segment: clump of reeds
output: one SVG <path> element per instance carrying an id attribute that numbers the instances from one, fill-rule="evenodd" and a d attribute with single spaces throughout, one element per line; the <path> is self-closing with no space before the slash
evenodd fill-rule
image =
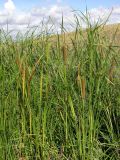
<path id="1" fill-rule="evenodd" d="M 5 33 L 3 43 L 1 37 L 0 46 L 0 126 L 0 156 L 1 160 L 29 160 L 40 159 L 44 160 L 51 159 L 91 160 L 102 159 L 108 159 L 115 160 L 119 159 L 119 143 L 120 135 L 119 122 L 120 112 L 119 108 L 120 104 L 120 87 L 119 80 L 114 78 L 116 63 L 114 57 L 119 61 L 118 49 L 110 44 L 109 46 L 109 39 L 99 36 L 99 24 L 92 25 L 89 20 L 89 16 L 82 14 L 82 18 L 87 26 L 87 30 L 80 30 L 81 26 L 80 27 L 79 17 L 76 17 L 76 29 L 75 36 L 71 34 L 72 44 L 70 44 L 70 50 L 67 39 L 67 34 L 58 35 L 55 41 L 49 38 L 49 35 L 45 31 L 36 39 L 33 34 L 28 38 L 27 33 L 23 40 L 12 41 Z M 114 85 L 109 85 L 106 80 L 107 77 L 111 83 L 114 79 Z M 19 103 L 22 98 L 24 103 Z M 63 28 L 63 16 L 62 19 L 62 30 Z M 65 66 L 69 65 L 69 69 Z M 59 38 L 63 36 L 62 40 Z M 54 48 L 50 49 L 52 45 Z M 39 63 L 41 67 L 38 67 Z"/>
<path id="2" fill-rule="evenodd" d="M 28 96 L 30 96 L 30 84 L 33 77 L 34 76 L 37 65 L 40 63 L 40 59 L 36 60 L 36 61 L 33 67 L 32 68 L 31 74 L 28 76 L 29 72 L 28 74 L 28 66 L 25 66 L 25 64 L 21 62 L 21 61 L 17 56 L 16 61 L 16 63 L 18 66 L 20 74 L 22 79 L 22 84 L 23 96 L 24 98 L 25 92 L 25 86 L 26 84 L 24 83 L 27 83 L 27 88 L 28 86 L 27 92 L 28 90 Z"/>

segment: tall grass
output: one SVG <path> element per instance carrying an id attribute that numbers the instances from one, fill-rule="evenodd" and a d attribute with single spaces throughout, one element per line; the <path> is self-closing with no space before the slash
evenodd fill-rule
<path id="1" fill-rule="evenodd" d="M 87 27 L 86 32 L 82 31 L 78 18 L 75 31 L 70 38 L 71 40 L 69 45 L 65 35 L 63 17 L 62 20 L 62 40 L 60 35 L 53 37 L 41 33 L 40 37 L 38 39 L 34 38 L 34 33 L 31 37 L 27 36 L 20 40 L 14 41 L 9 34 L 7 36 L 5 32 L 0 33 L 1 38 L 0 45 L 0 159 L 3 160 L 82 160 L 118 160 L 120 156 L 120 92 L 119 74 L 117 77 L 119 66 L 119 45 L 115 48 L 107 37 L 102 35 L 104 24 L 96 24 L 92 26 L 89 21 L 89 19 L 84 17 Z"/>

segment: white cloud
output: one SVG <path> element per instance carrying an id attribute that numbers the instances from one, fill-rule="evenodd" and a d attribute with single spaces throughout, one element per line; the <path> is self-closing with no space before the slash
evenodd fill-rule
<path id="1" fill-rule="evenodd" d="M 10 31 L 11 29 L 19 30 L 23 31 L 30 23 L 30 26 L 35 26 L 39 25 L 42 20 L 44 19 L 44 23 L 47 23 L 49 27 L 54 23 L 57 30 L 60 30 L 60 25 L 62 18 L 62 13 L 64 17 L 64 25 L 67 29 L 71 29 L 69 24 L 75 24 L 74 14 L 69 6 L 63 6 L 58 3 L 62 1 L 61 0 L 57 0 L 55 5 L 44 7 L 36 7 L 29 10 L 31 11 L 18 11 L 13 1 L 11 0 L 7 0 L 4 5 L 4 9 L 2 10 L 0 10 L 0 27 L 5 28 L 6 28 L 6 24 L 8 23 Z M 112 14 L 111 15 L 109 21 L 109 23 L 120 23 L 120 6 L 114 6 L 113 9 L 113 11 L 112 8 L 103 8 L 105 7 L 94 8 L 90 10 L 89 11 L 90 16 L 92 21 L 96 21 L 99 18 L 106 20 L 109 15 L 111 11 L 112 9 Z M 52 19 L 52 21 L 48 21 L 49 18 L 47 17 L 51 17 Z"/>
<path id="2" fill-rule="evenodd" d="M 5 2 L 4 7 L 6 11 L 10 14 L 14 12 L 16 8 L 14 2 L 11 0 L 7 0 L 7 2 Z"/>
<path id="3" fill-rule="evenodd" d="M 51 17 L 54 24 L 58 27 L 58 25 L 60 26 L 62 19 L 62 13 L 64 17 L 64 24 L 66 25 L 67 22 L 68 24 L 68 19 L 73 20 L 73 14 L 71 8 L 68 6 L 61 6 L 57 5 L 53 5 L 51 6 L 50 6 L 46 8 L 47 7 L 37 8 L 33 8 L 31 11 L 31 15 L 32 19 L 34 16 L 34 19 L 40 19 L 44 17 L 44 21 L 45 20 L 47 21 L 49 16 L 50 17 Z"/>
<path id="4" fill-rule="evenodd" d="M 99 19 L 103 20 L 107 20 L 107 19 L 109 16 L 108 23 L 120 23 L 120 6 L 115 6 L 111 8 L 98 7 L 100 8 L 94 8 L 90 10 L 89 9 L 89 13 L 91 17 L 91 18 L 93 21 L 97 21 Z"/>

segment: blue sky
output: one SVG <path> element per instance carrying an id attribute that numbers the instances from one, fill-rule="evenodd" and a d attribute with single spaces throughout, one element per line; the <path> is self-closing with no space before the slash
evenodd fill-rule
<path id="1" fill-rule="evenodd" d="M 62 5 L 67 5 L 75 9 L 79 9 L 84 10 L 84 9 L 87 4 L 88 9 L 100 7 L 102 6 L 103 7 L 111 7 L 116 5 L 120 5 L 120 0 L 91 0 L 93 1 L 89 0 L 13 0 L 14 3 L 18 9 L 29 9 L 36 6 L 46 6 L 56 4 L 58 3 Z M 0 0 L 0 6 L 3 7 L 3 3 L 4 4 L 6 0 Z"/>
<path id="2" fill-rule="evenodd" d="M 109 20 L 109 23 L 120 23 L 120 0 L 70 0 L 0 0 L 0 28 L 6 28 L 6 24 L 9 24 L 9 28 L 12 30 L 16 29 L 18 30 L 22 30 L 30 24 L 31 26 L 35 26 L 39 24 L 43 19 L 44 18 L 47 24 L 47 22 L 49 17 L 51 17 L 56 25 L 57 27 L 55 28 L 60 28 L 58 27 L 61 22 L 61 17 L 63 12 L 65 27 L 70 26 L 69 24 L 70 20 L 73 24 L 75 22 L 73 10 L 81 10 L 83 13 L 87 5 L 87 7 L 92 21 L 97 21 L 98 18 L 105 19 L 108 17 L 112 9 L 113 9 L 112 15 L 111 16 Z M 51 25 L 51 22 L 48 24 Z"/>

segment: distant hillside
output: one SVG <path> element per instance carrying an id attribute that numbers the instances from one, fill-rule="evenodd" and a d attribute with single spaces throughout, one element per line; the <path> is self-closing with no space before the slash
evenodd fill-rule
<path id="1" fill-rule="evenodd" d="M 113 44 L 118 45 L 120 45 L 120 22 L 119 24 L 107 25 L 104 27 L 104 34 L 109 38 L 111 39 L 109 40 L 113 40 Z"/>
<path id="2" fill-rule="evenodd" d="M 111 41 L 113 45 L 119 45 L 120 47 L 120 22 L 119 24 L 105 25 L 103 28 L 103 25 L 100 29 L 100 34 L 106 38 L 110 41 Z M 66 33 L 62 35 L 59 35 L 60 41 L 63 39 L 65 39 L 65 41 L 67 44 L 71 44 L 71 41 L 72 39 L 75 40 L 76 32 L 69 32 L 71 33 Z M 51 40 L 55 42 L 56 41 L 57 41 L 58 36 L 54 36 L 56 35 L 50 37 L 53 39 Z M 83 38 L 85 38 L 86 34 L 86 29 L 85 31 L 84 29 L 82 34 L 84 35 Z"/>

